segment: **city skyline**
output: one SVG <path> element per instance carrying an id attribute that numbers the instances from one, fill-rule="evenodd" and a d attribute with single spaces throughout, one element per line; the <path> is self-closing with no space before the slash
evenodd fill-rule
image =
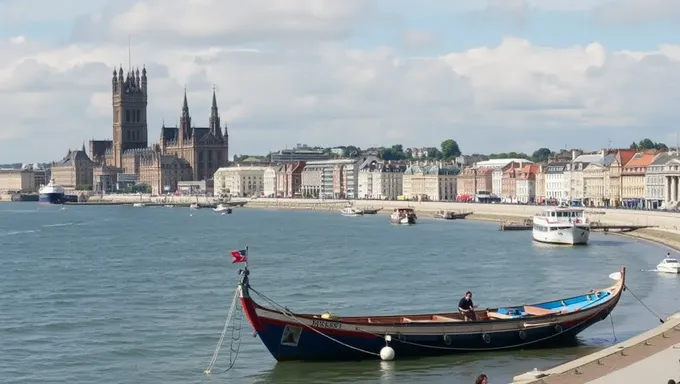
<path id="1" fill-rule="evenodd" d="M 4 120 L 0 135 L 0 163 L 52 161 L 93 138 L 110 138 L 112 125 L 110 75 L 114 67 L 145 64 L 150 76 L 148 129 L 150 142 L 157 142 L 163 121 L 172 126 L 179 117 L 184 86 L 187 90 L 195 122 L 205 125 L 210 114 L 210 91 L 214 85 L 221 100 L 222 121 L 230 126 L 231 154 L 264 154 L 302 142 L 320 146 L 357 145 L 363 148 L 401 143 L 410 147 L 432 146 L 448 138 L 456 139 L 464 153 L 531 152 L 538 148 L 624 148 L 643 136 L 675 147 L 680 113 L 673 104 L 680 94 L 680 40 L 675 22 L 680 19 L 680 6 L 669 0 L 648 1 L 644 7 L 627 0 L 606 1 L 508 0 L 470 6 L 458 1 L 422 1 L 417 7 L 405 1 L 254 1 L 203 1 L 192 6 L 190 13 L 180 1 L 72 1 L 64 5 L 52 2 L 0 0 L 0 115 Z"/>

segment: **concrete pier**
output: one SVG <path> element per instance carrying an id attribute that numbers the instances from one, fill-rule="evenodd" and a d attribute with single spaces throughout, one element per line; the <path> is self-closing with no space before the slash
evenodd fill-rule
<path id="1" fill-rule="evenodd" d="M 608 348 L 545 371 L 533 371 L 514 377 L 513 384 L 608 384 L 631 383 L 666 383 L 669 379 L 680 380 L 680 313 L 676 313 L 667 319 L 665 323 L 644 333 Z"/>

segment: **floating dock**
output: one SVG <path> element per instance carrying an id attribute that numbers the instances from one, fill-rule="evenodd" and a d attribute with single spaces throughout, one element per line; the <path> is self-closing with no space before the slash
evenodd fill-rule
<path id="1" fill-rule="evenodd" d="M 537 370 L 513 377 L 513 384 L 608 384 L 631 383 L 667 383 L 669 379 L 680 380 L 680 372 L 677 367 L 680 356 L 680 313 L 676 313 L 668 318 L 666 322 L 651 330 L 608 348 L 545 371 Z"/>

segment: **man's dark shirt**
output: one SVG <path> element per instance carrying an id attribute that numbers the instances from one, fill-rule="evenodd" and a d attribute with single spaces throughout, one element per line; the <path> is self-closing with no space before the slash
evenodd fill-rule
<path id="1" fill-rule="evenodd" d="M 473 307 L 473 303 L 471 299 L 469 299 L 469 300 L 464 297 L 460 300 L 458 307 L 462 309 L 467 310 Z"/>

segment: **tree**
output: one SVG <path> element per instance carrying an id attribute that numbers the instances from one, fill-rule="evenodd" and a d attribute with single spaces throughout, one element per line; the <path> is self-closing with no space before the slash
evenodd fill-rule
<path id="1" fill-rule="evenodd" d="M 446 139 L 441 144 L 441 153 L 444 159 L 448 159 L 457 157 L 461 155 L 461 152 L 458 145 L 456 141 L 452 139 Z"/>
<path id="2" fill-rule="evenodd" d="M 361 152 L 361 149 L 355 146 L 350 145 L 344 148 L 343 149 L 343 157 L 349 158 L 358 156 Z"/>
<path id="3" fill-rule="evenodd" d="M 552 154 L 552 152 L 547 148 L 540 148 L 534 152 L 531 157 L 533 161 L 537 162 L 541 162 L 546 161 L 549 159 Z"/>
<path id="4" fill-rule="evenodd" d="M 637 151 L 642 151 L 654 149 L 665 151 L 669 148 L 663 143 L 657 142 L 653 142 L 650 138 L 646 138 L 641 140 L 637 143 L 634 142 L 630 145 L 630 149 L 633 149 Z"/>

